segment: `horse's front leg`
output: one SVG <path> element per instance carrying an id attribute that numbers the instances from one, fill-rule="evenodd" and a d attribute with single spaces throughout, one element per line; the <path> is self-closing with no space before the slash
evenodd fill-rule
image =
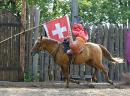
<path id="1" fill-rule="evenodd" d="M 62 66 L 61 64 L 61 68 L 64 75 L 66 84 L 65 87 L 68 88 L 69 86 L 69 82 L 70 78 L 69 73 L 69 68 L 68 64 L 63 64 Z"/>

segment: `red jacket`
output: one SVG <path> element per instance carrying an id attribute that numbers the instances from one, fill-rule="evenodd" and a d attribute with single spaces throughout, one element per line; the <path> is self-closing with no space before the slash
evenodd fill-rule
<path id="1" fill-rule="evenodd" d="M 87 42 L 88 38 L 88 33 L 86 32 L 81 24 L 74 24 L 72 30 L 73 34 L 76 38 L 76 40 L 72 42 L 70 42 L 70 49 L 72 50 L 73 54 L 79 54 L 81 51 L 82 48 L 83 50 L 85 42 Z"/>
<path id="2" fill-rule="evenodd" d="M 88 32 L 84 30 L 83 26 L 80 24 L 74 24 L 72 28 L 73 35 L 76 37 L 82 37 L 80 38 L 84 39 L 85 43 L 88 39 Z"/>

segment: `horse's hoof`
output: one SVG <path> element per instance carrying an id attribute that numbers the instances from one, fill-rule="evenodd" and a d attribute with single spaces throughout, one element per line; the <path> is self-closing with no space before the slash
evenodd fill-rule
<path id="1" fill-rule="evenodd" d="M 74 80 L 74 82 L 72 83 L 80 84 L 80 81 L 78 80 Z"/>
<path id="2" fill-rule="evenodd" d="M 92 84 L 88 85 L 89 88 L 94 88 L 96 87 Z"/>
<path id="3" fill-rule="evenodd" d="M 98 83 L 98 80 L 97 80 L 94 82 Z"/>
<path id="4" fill-rule="evenodd" d="M 94 82 L 98 83 L 98 80 L 91 80 Z"/>
<path id="5" fill-rule="evenodd" d="M 69 85 L 65 85 L 65 88 L 69 88 Z"/>
<path id="6" fill-rule="evenodd" d="M 97 83 L 98 83 L 98 82 L 97 78 L 94 78 L 93 76 L 92 81 Z"/>
<path id="7" fill-rule="evenodd" d="M 65 86 L 65 88 L 69 88 L 69 86 Z"/>
<path id="8" fill-rule="evenodd" d="M 114 85 L 114 83 L 112 82 L 109 83 L 112 85 Z"/>
<path id="9" fill-rule="evenodd" d="M 113 81 L 109 80 L 108 83 L 111 83 L 109 84 L 114 85 Z"/>
<path id="10" fill-rule="evenodd" d="M 77 80 L 77 84 L 80 84 L 79 80 L 78 82 Z"/>
<path id="11" fill-rule="evenodd" d="M 79 80 L 70 79 L 71 82 L 73 83 L 80 84 Z"/>

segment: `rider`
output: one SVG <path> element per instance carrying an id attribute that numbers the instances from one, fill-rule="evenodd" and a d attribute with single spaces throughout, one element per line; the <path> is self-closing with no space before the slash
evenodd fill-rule
<path id="1" fill-rule="evenodd" d="M 83 28 L 85 27 L 81 26 L 83 25 L 78 22 L 75 22 L 73 26 L 72 27 L 72 32 L 74 37 L 75 35 L 75 41 L 70 40 L 70 37 L 66 37 L 65 40 L 67 43 L 69 40 L 69 48 L 71 49 L 67 50 L 67 54 L 70 55 L 76 54 L 75 55 L 80 53 L 83 49 L 84 48 L 84 44 L 87 42 L 88 38 L 88 32 Z M 79 19 L 77 21 L 80 19 L 78 17 L 80 16 L 75 16 L 76 19 Z"/>

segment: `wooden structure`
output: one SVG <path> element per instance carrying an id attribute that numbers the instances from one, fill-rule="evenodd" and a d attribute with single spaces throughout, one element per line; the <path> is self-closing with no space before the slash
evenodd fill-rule
<path id="1" fill-rule="evenodd" d="M 20 66 L 19 70 L 20 72 L 19 71 L 20 78 L 19 79 L 20 81 L 24 81 L 24 75 L 25 61 L 25 33 L 21 34 L 20 35 L 20 64 L 19 62 Z M 21 19 L 21 25 L 23 25 L 19 28 L 21 28 L 20 31 L 23 32 L 26 28 L 26 0 L 22 0 L 22 6 Z"/>
<path id="2" fill-rule="evenodd" d="M 114 57 L 119 57 L 124 58 L 124 34 L 127 30 L 127 28 L 126 27 L 113 25 L 112 24 L 108 26 L 106 25 L 101 25 L 97 26 L 90 31 L 91 36 L 91 40 L 89 41 L 101 44 L 105 46 L 111 53 Z M 41 81 L 58 80 L 62 80 L 63 78 L 63 76 L 61 72 L 60 67 L 56 64 L 54 62 L 52 57 L 46 52 L 45 53 L 41 53 L 39 56 L 39 74 L 39 80 Z M 130 65 L 125 62 L 123 64 L 119 64 L 115 65 L 112 64 L 106 60 L 103 60 L 104 64 L 109 71 L 109 75 L 110 79 L 114 80 L 115 81 L 120 81 L 122 77 L 121 77 L 123 72 L 130 72 Z M 72 64 L 71 66 L 70 64 L 70 72 L 73 77 L 73 78 L 85 80 L 87 75 L 88 77 L 90 75 L 93 73 L 93 69 L 86 65 L 76 65 Z M 102 82 L 104 81 L 103 73 L 102 75 L 101 72 L 98 72 L 97 75 L 99 81 Z"/>
<path id="3" fill-rule="evenodd" d="M 96 27 L 98 28 L 93 28 L 91 38 L 93 39 L 90 41 L 97 43 L 99 43 L 103 45 L 111 52 L 113 56 L 118 57 L 124 58 L 124 34 L 128 29 L 126 27 L 114 25 L 115 24 L 110 24 L 112 25 L 100 25 Z M 130 70 L 130 65 L 125 62 L 122 64 L 116 65 L 112 65 L 110 62 L 104 61 L 104 63 L 106 67 L 107 69 L 108 67 L 109 73 L 109 77 L 113 80 L 117 81 L 121 80 L 122 73 L 124 72 L 128 72 L 130 71 L 129 68 Z M 102 81 L 103 81 L 102 74 L 98 73 L 99 80 Z"/>
<path id="4" fill-rule="evenodd" d="M 34 37 L 36 37 L 38 31 L 32 30 L 25 33 L 25 55 L 24 59 L 25 61 L 23 65 L 25 64 L 25 68 L 24 72 L 26 73 L 25 77 L 27 77 L 25 79 L 40 81 L 60 81 L 64 78 L 61 71 L 59 66 L 58 65 L 54 63 L 53 58 L 46 52 L 39 54 L 38 58 L 38 62 L 35 61 L 37 60 L 31 57 L 30 51 L 34 42 Z M 16 36 L 12 38 L 6 41 L 7 42 L 0 43 L 0 80 L 17 81 L 21 80 L 21 76 L 20 72 L 23 66 L 20 66 L 20 36 Z M 99 43 L 103 45 L 111 52 L 113 56 L 118 57 L 124 58 L 124 33 L 128 30 L 126 27 L 113 25 L 100 25 L 98 26 L 97 26 L 91 30 L 90 29 L 91 42 Z M 20 23 L 19 19 L 10 12 L 5 10 L 1 11 L 0 12 L 0 41 L 1 41 L 20 32 Z M 125 63 L 117 65 L 114 65 L 109 62 L 105 60 L 104 63 L 106 67 L 109 71 L 109 75 L 111 79 L 115 81 L 119 81 L 121 80 L 121 76 L 123 72 L 130 72 L 130 65 L 125 62 Z M 70 65 L 70 72 L 74 79 L 75 78 L 85 80 L 87 76 L 91 76 L 93 69 L 86 65 L 72 65 L 74 64 Z M 99 81 L 104 81 L 104 79 L 101 73 L 99 72 L 98 71 L 97 76 Z M 26 26 L 29 28 L 32 27 L 31 28 L 35 26 L 35 21 L 33 20 L 35 19 L 30 19 L 31 25 Z M 29 15 L 33 18 L 33 13 L 32 11 L 32 15 Z M 37 63 L 36 66 L 34 66 L 36 62 Z M 36 75 L 34 79 L 34 74 Z"/>
<path id="5" fill-rule="evenodd" d="M 19 36 L 16 36 L 4 42 L 0 43 L 0 80 L 4 80 L 7 81 L 5 80 L 12 81 L 19 81 L 19 67 L 20 69 L 19 62 Z M 1 10 L 0 13 L 0 41 L 4 40 L 14 35 L 19 33 L 20 31 L 20 22 L 18 18 L 12 13 L 6 10 Z"/>

